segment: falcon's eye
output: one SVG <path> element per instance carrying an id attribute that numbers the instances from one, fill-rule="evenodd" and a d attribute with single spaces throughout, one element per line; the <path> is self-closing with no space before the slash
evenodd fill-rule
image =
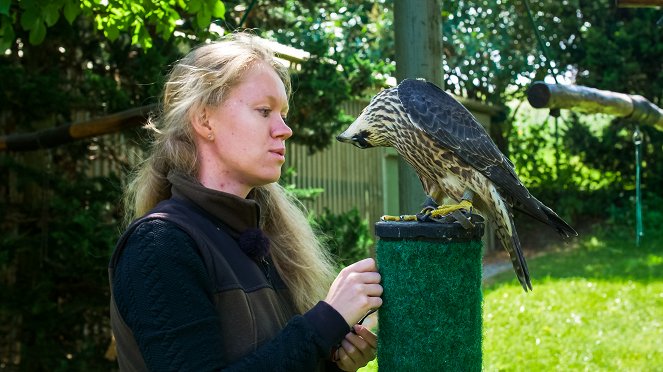
<path id="1" fill-rule="evenodd" d="M 368 131 L 364 130 L 357 134 L 352 137 L 352 139 L 356 145 L 358 147 L 362 148 L 366 148 L 373 147 L 373 145 L 368 142 L 367 139 L 370 133 Z"/>

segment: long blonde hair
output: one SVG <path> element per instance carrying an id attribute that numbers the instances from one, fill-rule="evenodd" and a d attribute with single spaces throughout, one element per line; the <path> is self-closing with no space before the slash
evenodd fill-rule
<path id="1" fill-rule="evenodd" d="M 154 134 L 150 155 L 137 169 L 129 183 L 124 198 L 127 222 L 144 215 L 161 201 L 169 198 L 171 184 L 166 178 L 171 169 L 195 178 L 198 171 L 198 163 L 190 116 L 206 106 L 218 106 L 225 98 L 230 90 L 241 82 L 245 72 L 257 63 L 264 63 L 272 67 L 281 79 L 289 97 L 292 91 L 288 69 L 276 60 L 273 53 L 259 37 L 245 33 L 235 33 L 218 42 L 203 45 L 191 51 L 173 67 L 165 84 L 159 115 L 150 119 L 147 126 Z M 255 200 L 260 204 L 262 213 L 261 228 L 270 237 L 272 259 L 282 278 L 290 290 L 294 305 L 299 312 L 305 312 L 325 296 L 334 274 L 330 258 L 313 232 L 301 207 L 280 185 L 275 183 L 255 188 Z"/>

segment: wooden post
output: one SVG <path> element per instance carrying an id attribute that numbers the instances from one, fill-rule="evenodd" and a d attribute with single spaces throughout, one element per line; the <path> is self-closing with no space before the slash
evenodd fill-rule
<path id="1" fill-rule="evenodd" d="M 571 109 L 577 112 L 588 113 L 602 113 L 622 117 L 627 117 L 643 125 L 651 125 L 663 131 L 663 110 L 640 95 L 631 95 L 581 86 L 554 84 L 549 84 L 542 82 L 535 82 L 529 89 L 527 93 L 529 103 L 535 108 L 544 108 Z"/>
<path id="2" fill-rule="evenodd" d="M 442 0 L 423 0 L 419 1 L 401 0 L 394 0 L 394 22 L 396 57 L 396 77 L 399 82 L 407 78 L 423 78 L 443 88 L 442 55 L 442 23 L 441 18 Z M 409 164 L 400 157 L 398 167 L 398 176 L 399 182 L 398 195 L 386 196 L 390 198 L 398 198 L 400 213 L 412 214 L 420 210 L 425 197 L 422 187 L 415 172 Z"/>

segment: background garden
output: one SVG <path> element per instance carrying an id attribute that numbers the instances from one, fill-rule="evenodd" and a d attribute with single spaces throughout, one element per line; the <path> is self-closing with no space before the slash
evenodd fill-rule
<path id="1" fill-rule="evenodd" d="M 642 96 L 659 106 L 663 105 L 663 12 L 656 8 L 618 9 L 611 0 L 584 2 L 542 0 L 531 4 L 532 18 L 528 17 L 526 1 L 476 1 L 444 1 L 443 20 L 445 90 L 501 108 L 503 114 L 491 128 L 491 135 L 512 161 L 529 190 L 578 229 L 581 237 L 562 245 L 524 219 L 517 223 L 531 259 L 534 292 L 525 296 L 510 272 L 486 283 L 484 310 L 484 357 L 486 370 L 654 370 L 663 364 L 663 348 L 658 340 L 663 332 L 663 235 L 659 232 L 663 219 L 663 132 L 643 125 L 642 199 L 644 231 L 639 247 L 635 243 L 635 123 L 612 117 L 564 112 L 558 119 L 530 108 L 524 96 L 531 81 L 556 78 L 560 81 Z M 295 91 L 288 120 L 296 134 L 291 140 L 317 151 L 326 147 L 352 118 L 340 110 L 341 103 L 360 98 L 385 85 L 385 77 L 394 73 L 393 1 L 280 1 L 260 1 L 0 0 L 0 135 L 4 136 L 53 128 L 76 120 L 80 114 L 96 117 L 156 102 L 169 64 L 194 45 L 240 27 L 254 28 L 255 32 L 310 53 L 311 57 L 294 72 Z M 109 345 L 107 262 L 122 225 L 120 195 L 133 159 L 107 143 L 102 136 L 30 152 L 0 151 L 0 368 L 15 370 L 113 370 L 117 366 L 107 353 Z M 356 211 L 310 216 L 342 263 L 370 254 L 369 225 Z M 102 158 L 115 165 L 106 177 L 84 177 L 80 171 L 91 161 Z M 140 128 L 125 132 L 127 138 L 142 147 L 148 142 Z"/>

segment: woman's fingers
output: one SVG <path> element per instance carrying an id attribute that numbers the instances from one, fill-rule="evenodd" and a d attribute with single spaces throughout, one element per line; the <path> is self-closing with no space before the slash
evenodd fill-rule
<path id="1" fill-rule="evenodd" d="M 347 269 L 352 268 L 352 271 L 363 272 L 373 272 L 377 271 L 376 261 L 372 258 L 368 258 L 361 260 L 352 264 L 345 268 Z"/>
<path id="2" fill-rule="evenodd" d="M 370 361 L 374 359 L 376 353 L 377 339 L 376 335 L 366 328 L 360 325 L 355 325 L 354 329 L 356 334 L 351 332 L 346 335 L 337 352 L 338 359 L 337 362 L 339 367 L 344 370 L 355 370 L 364 366 Z"/>
<path id="3" fill-rule="evenodd" d="M 353 328 L 356 335 L 360 337 L 365 343 L 373 349 L 377 349 L 377 335 L 372 332 L 368 328 L 364 326 L 359 324 L 355 324 Z"/>
<path id="4" fill-rule="evenodd" d="M 375 259 L 369 258 L 355 263 L 343 269 L 339 274 L 332 285 L 325 301 L 337 310 L 350 326 L 357 322 L 369 309 L 377 308 L 382 305 L 381 297 L 383 290 L 380 284 L 381 278 L 380 274 L 376 272 Z"/>

